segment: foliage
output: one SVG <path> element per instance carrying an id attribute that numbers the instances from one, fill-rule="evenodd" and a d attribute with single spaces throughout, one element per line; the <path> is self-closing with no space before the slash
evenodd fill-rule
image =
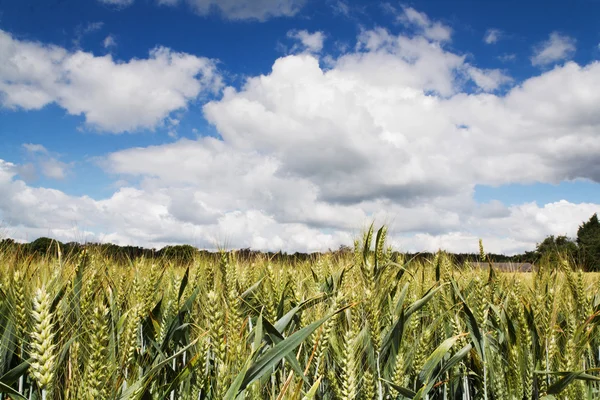
<path id="1" fill-rule="evenodd" d="M 552 263 L 557 263 L 561 256 L 570 259 L 574 259 L 577 257 L 578 249 L 576 242 L 566 236 L 554 236 L 552 235 L 547 237 L 540 243 L 536 247 L 536 252 L 539 258 L 548 257 Z"/>
<path id="2" fill-rule="evenodd" d="M 577 242 L 583 259 L 587 267 L 591 270 L 600 270 L 600 223 L 597 214 L 593 214 L 588 221 L 583 223 L 579 228 L 577 232 Z"/>
<path id="3" fill-rule="evenodd" d="M 578 272 L 566 257 L 554 266 L 548 258 L 532 274 L 507 273 L 474 268 L 467 262 L 461 265 L 442 251 L 428 258 L 406 258 L 386 246 L 386 230 L 370 228 L 350 252 L 325 254 L 291 264 L 287 258 L 231 252 L 212 255 L 197 252 L 188 264 L 181 257 L 158 264 L 154 258 L 140 258 L 117 263 L 94 247 L 68 257 L 62 248 L 61 257 L 31 258 L 6 249 L 0 252 L 0 391 L 14 399 L 265 399 L 278 400 L 321 399 L 538 399 L 545 398 L 570 399 L 598 398 L 600 295 L 597 275 Z"/>

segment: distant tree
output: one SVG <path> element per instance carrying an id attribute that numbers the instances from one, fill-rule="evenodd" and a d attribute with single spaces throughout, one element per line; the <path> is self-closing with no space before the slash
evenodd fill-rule
<path id="1" fill-rule="evenodd" d="M 353 251 L 353 247 L 343 244 L 341 244 L 337 250 L 338 253 L 343 254 L 351 254 Z"/>
<path id="2" fill-rule="evenodd" d="M 28 249 L 30 253 L 39 255 L 54 254 L 56 253 L 56 247 L 57 243 L 62 247 L 62 243 L 56 240 L 46 237 L 40 237 L 27 245 L 27 249 Z"/>
<path id="3" fill-rule="evenodd" d="M 0 240 L 0 246 L 4 246 L 9 247 L 7 246 L 12 246 L 15 244 L 15 240 L 10 238 L 8 238 Z"/>
<path id="4" fill-rule="evenodd" d="M 16 249 L 18 249 L 18 244 L 16 243 L 14 239 L 7 238 L 5 239 L 1 239 L 0 242 L 0 251 L 5 252 L 12 251 Z"/>
<path id="5" fill-rule="evenodd" d="M 586 267 L 590 270 L 600 270 L 600 223 L 597 215 L 595 212 L 588 221 L 579 226 L 577 233 L 577 243 L 581 257 Z"/>
<path id="6" fill-rule="evenodd" d="M 541 243 L 537 244 L 536 253 L 539 258 L 544 257 L 548 257 L 551 262 L 554 262 L 558 261 L 559 254 L 567 256 L 569 260 L 576 257 L 578 252 L 578 248 L 574 240 L 571 239 L 566 236 L 556 236 L 552 235 L 545 238 Z"/>
<path id="7" fill-rule="evenodd" d="M 166 258 L 171 260 L 176 261 L 183 263 L 189 263 L 193 261 L 195 256 L 198 254 L 198 250 L 194 247 L 190 245 L 175 245 L 171 246 L 167 246 L 163 248 L 159 251 L 159 255 Z"/>

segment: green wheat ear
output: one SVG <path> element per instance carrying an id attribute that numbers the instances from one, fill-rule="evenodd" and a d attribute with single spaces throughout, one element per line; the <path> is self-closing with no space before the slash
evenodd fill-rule
<path id="1" fill-rule="evenodd" d="M 50 296 L 43 286 L 37 290 L 33 300 L 33 308 L 32 312 L 33 324 L 33 332 L 31 333 L 30 354 L 32 360 L 29 371 L 31 376 L 37 383 L 42 392 L 42 397 L 45 399 L 47 392 L 51 391 L 55 372 L 55 361 L 56 359 L 52 318 Z"/>
<path id="2" fill-rule="evenodd" d="M 108 357 L 107 353 L 108 337 L 108 333 L 107 318 L 108 310 L 103 304 L 93 309 L 93 316 L 90 323 L 90 353 L 87 364 L 85 379 L 85 390 L 88 398 L 92 399 L 101 398 L 106 398 L 107 394 L 108 367 Z"/>

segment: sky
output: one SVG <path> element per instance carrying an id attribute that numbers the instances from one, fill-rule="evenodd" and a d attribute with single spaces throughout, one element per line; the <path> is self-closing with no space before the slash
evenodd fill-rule
<path id="1" fill-rule="evenodd" d="M 578 226 L 600 208 L 600 0 L 540 1 L 441 1 L 385 2 L 328 0 L 0 0 L 0 235 L 27 242 L 46 235 L 64 241 L 89 241 L 158 248 L 181 243 L 209 249 L 232 248 L 313 252 L 351 244 L 371 222 L 389 225 L 391 245 L 402 251 L 477 252 L 479 237 L 488 252 L 513 254 L 532 249 L 548 235 L 575 236 Z"/>

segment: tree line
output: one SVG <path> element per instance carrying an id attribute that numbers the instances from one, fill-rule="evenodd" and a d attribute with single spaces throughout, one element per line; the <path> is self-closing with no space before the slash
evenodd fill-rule
<path id="1" fill-rule="evenodd" d="M 553 262 L 558 262 L 560 257 L 565 256 L 587 270 L 594 271 L 600 271 L 600 223 L 596 212 L 586 221 L 579 226 L 576 238 L 570 238 L 565 235 L 559 236 L 547 236 L 541 243 L 537 244 L 535 253 L 539 257 L 547 257 Z"/>
<path id="2" fill-rule="evenodd" d="M 41 237 L 29 243 L 19 243 L 11 239 L 0 240 L 0 251 L 11 250 L 24 257 L 41 257 L 56 256 L 60 248 L 61 255 L 66 257 L 78 254 L 85 249 L 89 251 L 94 251 L 115 262 L 124 262 L 142 258 L 154 258 L 171 262 L 184 263 L 192 262 L 196 257 L 219 257 L 219 253 L 198 249 L 190 245 L 177 245 L 167 246 L 160 249 L 151 249 L 135 246 L 123 246 L 107 243 L 89 243 L 83 244 L 76 242 L 63 243 L 47 237 Z M 562 256 L 589 271 L 600 271 L 600 223 L 596 213 L 578 227 L 577 238 L 570 238 L 564 235 L 560 236 L 549 235 L 542 242 L 538 243 L 535 250 L 509 256 L 507 255 L 490 253 L 486 255 L 487 260 L 494 263 L 536 263 L 545 258 L 552 263 L 559 262 Z M 306 253 L 262 252 L 245 248 L 236 251 L 236 257 L 241 260 L 247 260 L 259 257 L 266 257 L 270 259 L 292 263 L 312 260 L 317 257 L 320 253 Z M 460 264 L 470 261 L 480 261 L 479 254 L 471 253 L 456 253 L 450 254 L 456 263 Z M 436 254 L 427 252 L 419 253 L 402 253 L 404 259 L 430 259 Z M 338 256 L 343 256 L 354 251 L 351 247 L 342 245 L 338 249 L 328 251 Z"/>

